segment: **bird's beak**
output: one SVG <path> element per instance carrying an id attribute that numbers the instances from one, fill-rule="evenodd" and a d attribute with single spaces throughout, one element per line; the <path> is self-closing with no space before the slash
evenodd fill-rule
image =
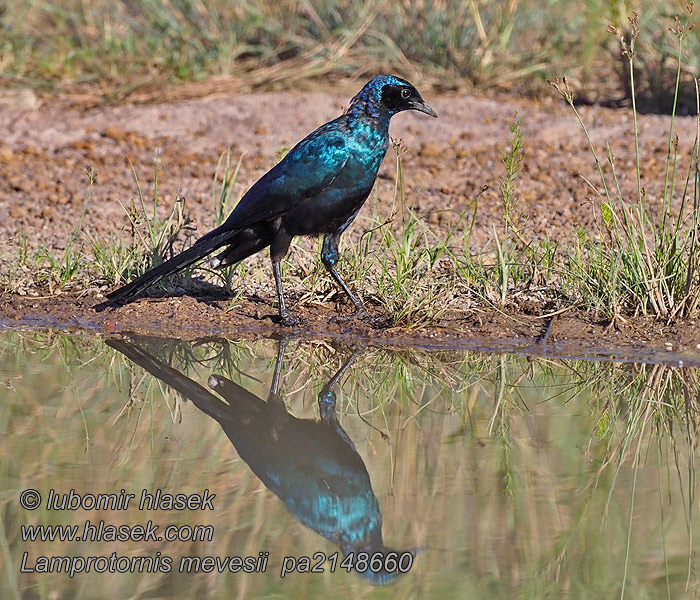
<path id="1" fill-rule="evenodd" d="M 421 112 L 433 117 L 437 118 L 438 116 L 436 112 L 429 106 L 421 100 L 422 101 L 416 101 L 411 104 L 411 109 Z"/>

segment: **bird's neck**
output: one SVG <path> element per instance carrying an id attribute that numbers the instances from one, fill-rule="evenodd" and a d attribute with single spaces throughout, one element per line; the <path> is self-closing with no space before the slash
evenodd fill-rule
<path id="1" fill-rule="evenodd" d="M 360 96 L 356 96 L 345 113 L 349 115 L 351 121 L 355 119 L 366 118 L 370 118 L 376 120 L 381 125 L 388 127 L 391 114 L 385 106 L 371 99 L 367 99 Z"/>

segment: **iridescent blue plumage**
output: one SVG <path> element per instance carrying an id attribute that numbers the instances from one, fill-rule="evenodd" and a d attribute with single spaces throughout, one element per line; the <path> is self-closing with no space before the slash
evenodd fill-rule
<path id="1" fill-rule="evenodd" d="M 361 552 L 385 555 L 393 551 L 384 544 L 382 529 L 382 514 L 366 467 L 353 442 L 339 423 L 336 411 L 336 397 L 333 390 L 359 355 L 354 353 L 325 385 L 318 396 L 320 420 L 297 418 L 287 412 L 283 400 L 278 393 L 286 341 L 280 341 L 273 383 L 266 401 L 226 378 L 214 375 L 209 378 L 209 384 L 225 401 L 182 373 L 167 365 L 139 345 L 123 339 L 108 339 L 107 343 L 190 400 L 195 406 L 218 422 L 240 456 L 267 488 L 280 498 L 290 513 L 303 524 L 338 546 L 344 556 Z M 358 572 L 374 584 L 385 584 L 396 578 L 398 571 L 371 566 L 365 571 Z M 163 342 L 153 340 L 154 346 L 163 352 Z"/>
<path id="2" fill-rule="evenodd" d="M 419 93 L 409 82 L 391 75 L 381 75 L 369 81 L 353 99 L 344 114 L 318 128 L 292 148 L 288 155 L 251 187 L 224 223 L 198 240 L 191 248 L 109 295 L 113 302 L 126 300 L 167 275 L 185 267 L 221 247 L 227 247 L 213 262 L 213 267 L 234 264 L 266 247 L 270 248 L 278 295 L 280 317 L 285 325 L 297 322 L 287 312 L 284 301 L 279 264 L 288 251 L 292 238 L 299 235 L 324 235 L 322 261 L 328 271 L 349 296 L 361 315 L 367 315 L 361 301 L 353 294 L 335 268 L 339 257 L 338 244 L 340 236 L 354 219 L 370 193 L 389 145 L 389 123 L 392 116 L 404 110 L 415 110 L 437 116 L 423 101 Z"/>

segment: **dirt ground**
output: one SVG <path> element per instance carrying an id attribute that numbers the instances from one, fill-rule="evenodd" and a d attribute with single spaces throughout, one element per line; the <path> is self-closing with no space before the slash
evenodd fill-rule
<path id="1" fill-rule="evenodd" d="M 230 149 L 234 164 L 243 157 L 234 195 L 240 195 L 274 164 L 276 154 L 339 113 L 361 84 L 347 83 L 326 92 L 243 94 L 228 91 L 197 98 L 107 106 L 82 97 L 36 98 L 31 92 L 0 95 L 0 265 L 3 269 L 19 250 L 20 235 L 31 248 L 41 244 L 64 248 L 91 194 L 81 229 L 91 237 L 127 236 L 128 222 L 124 209 L 137 197 L 134 170 L 147 197 L 152 194 L 157 154 L 159 209 L 167 215 L 177 195 L 185 197 L 199 235 L 213 227 L 212 194 L 214 171 L 222 153 Z M 523 235 L 536 239 L 548 237 L 566 248 L 579 228 L 597 231 L 592 189 L 585 181 L 596 182 L 596 169 L 586 141 L 569 107 L 555 93 L 538 100 L 509 96 L 436 95 L 427 90 L 423 97 L 439 114 L 437 121 L 420 114 L 400 114 L 392 120 L 392 135 L 405 141 L 404 172 L 407 202 L 436 229 L 450 227 L 479 190 L 491 186 L 481 197 L 472 236 L 475 247 L 487 240 L 493 227 L 502 227 L 502 211 L 497 193 L 498 180 L 503 171 L 500 155 L 509 144 L 509 126 L 516 117 L 523 120 L 525 159 L 519 185 L 520 203 L 529 220 Z M 595 354 L 602 348 L 627 355 L 653 350 L 690 358 L 699 351 L 700 329 L 694 322 L 668 326 L 652 319 L 631 319 L 618 331 L 605 332 L 605 323 L 593 323 L 590 316 L 569 311 L 550 319 L 537 314 L 503 315 L 495 311 L 470 311 L 446 317 L 430 328 L 410 331 L 367 327 L 362 323 L 327 324 L 336 307 L 328 306 L 295 307 L 307 321 L 298 332 L 302 335 L 355 335 L 379 343 L 471 347 L 475 344 L 507 349 L 530 343 L 537 347 L 557 345 L 563 354 Z M 202 337 L 233 332 L 266 333 L 282 331 L 270 318 L 276 313 L 273 286 L 256 295 L 244 298 L 233 311 L 224 311 L 224 301 L 189 297 L 140 301 L 114 311 L 96 312 L 92 307 L 101 300 L 100 295 L 35 297 L 7 294 L 0 296 L 0 326 L 52 326 Z M 610 142 L 623 188 L 636 196 L 631 111 L 584 105 L 579 109 L 602 156 Z M 639 120 L 643 180 L 652 208 L 662 192 L 670 116 L 641 115 Z M 682 159 L 686 165 L 697 127 L 694 116 L 676 118 Z M 378 198 L 391 199 L 394 183 L 394 156 L 390 150 L 377 183 Z M 91 170 L 95 179 L 91 191 L 88 183 Z"/>
<path id="2" fill-rule="evenodd" d="M 330 320 L 337 314 L 332 306 L 294 306 L 294 313 L 304 320 L 298 328 L 290 329 L 276 324 L 276 307 L 270 298 L 250 298 L 238 303 L 234 311 L 226 311 L 228 300 L 186 296 L 174 298 L 144 299 L 117 309 L 94 310 L 104 297 L 60 295 L 49 298 L 32 298 L 6 294 L 0 296 L 0 328 L 57 328 L 70 334 L 85 331 L 109 335 L 125 333 L 194 340 L 221 338 L 228 339 L 289 336 L 304 339 L 327 339 L 345 343 L 394 348 L 417 346 L 429 349 L 503 351 L 537 356 L 602 358 L 627 361 L 660 363 L 675 366 L 700 366 L 700 328 L 694 322 L 668 325 L 650 318 L 630 318 L 619 330 L 611 329 L 606 322 L 594 322 L 589 314 L 572 311 L 545 319 L 523 314 L 506 315 L 497 311 L 472 311 L 467 315 L 449 315 L 430 326 L 408 329 L 377 325 L 370 326 L 358 321 L 335 323 Z"/>

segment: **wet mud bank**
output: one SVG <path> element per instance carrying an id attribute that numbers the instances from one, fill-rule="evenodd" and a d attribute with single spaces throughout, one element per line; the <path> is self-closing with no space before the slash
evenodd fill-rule
<path id="1" fill-rule="evenodd" d="M 371 325 L 355 320 L 332 322 L 337 313 L 331 306 L 296 306 L 294 312 L 302 318 L 302 325 L 294 328 L 279 326 L 275 307 L 261 298 L 239 299 L 233 308 L 229 299 L 182 297 L 141 300 L 118 308 L 95 309 L 105 299 L 100 296 L 61 296 L 33 298 L 5 294 L 0 296 L 0 327 L 8 329 L 29 328 L 51 328 L 69 331 L 109 334 L 129 333 L 190 340 L 225 337 L 252 339 L 267 337 L 291 337 L 303 339 L 327 339 L 332 342 L 354 343 L 380 347 L 499 351 L 566 357 L 607 358 L 685 366 L 700 366 L 700 325 L 693 320 L 670 324 L 651 318 L 641 317 L 629 318 L 615 328 L 605 321 L 598 321 L 588 313 L 571 310 L 551 316 L 508 315 L 496 310 L 474 310 L 467 313 L 447 315 L 434 323 L 414 328 L 393 327 L 388 316 L 372 311 L 377 322 Z"/>

